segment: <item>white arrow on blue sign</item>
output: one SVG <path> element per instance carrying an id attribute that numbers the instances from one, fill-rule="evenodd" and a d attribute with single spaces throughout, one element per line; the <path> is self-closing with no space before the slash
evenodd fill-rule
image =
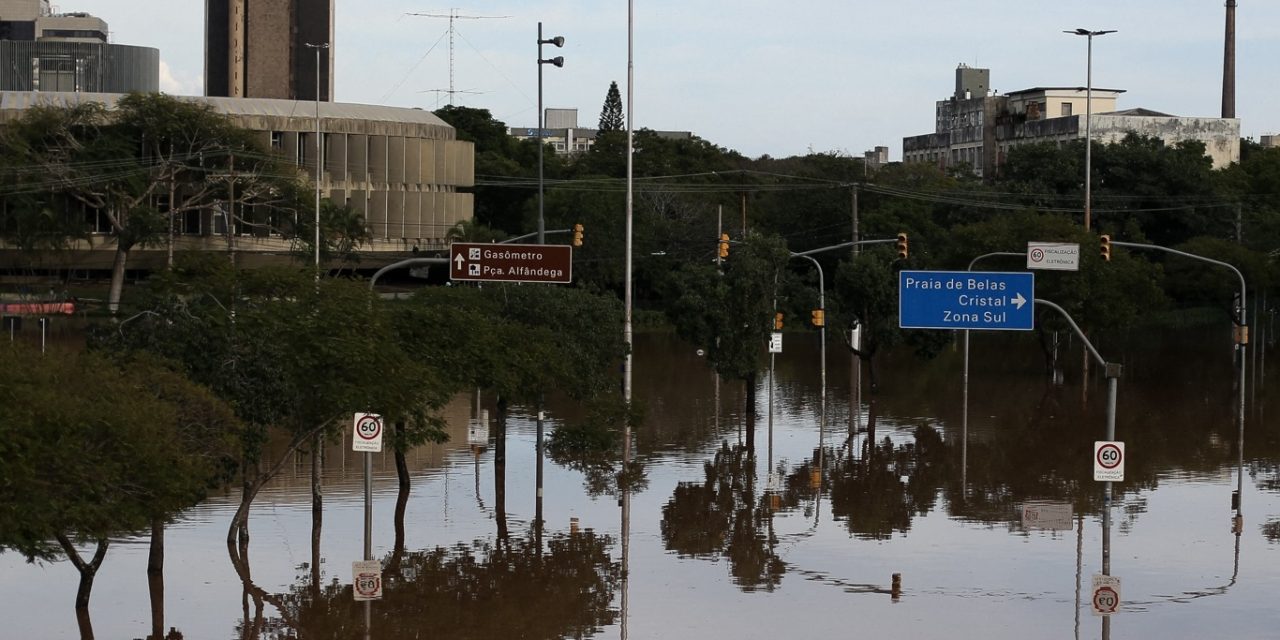
<path id="1" fill-rule="evenodd" d="M 921 329 L 1030 330 L 1034 329 L 1034 273 L 947 271 L 901 271 L 899 293 L 900 328 Z"/>

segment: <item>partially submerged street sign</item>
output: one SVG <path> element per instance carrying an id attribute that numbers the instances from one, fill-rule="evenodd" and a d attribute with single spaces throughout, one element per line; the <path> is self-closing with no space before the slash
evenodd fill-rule
<path id="1" fill-rule="evenodd" d="M 1073 509 L 1070 502 L 1031 501 L 1024 503 L 1022 510 L 1022 525 L 1024 529 L 1067 530 L 1072 528 Z"/>
<path id="2" fill-rule="evenodd" d="M 381 415 L 369 413 L 355 413 L 353 427 L 352 450 L 356 452 L 366 452 L 377 453 L 382 451 L 383 427 Z"/>
<path id="3" fill-rule="evenodd" d="M 355 601 L 369 601 L 381 599 L 383 593 L 381 561 L 375 560 L 353 562 L 353 593 Z"/>
<path id="4" fill-rule="evenodd" d="M 1075 243 L 1035 242 L 1028 242 L 1026 267 L 1030 269 L 1079 271 L 1079 245 Z"/>
<path id="5" fill-rule="evenodd" d="M 1124 477 L 1125 446 L 1123 442 L 1115 441 L 1096 441 L 1094 448 L 1094 481 L 1101 481 L 1122 482 Z"/>
<path id="6" fill-rule="evenodd" d="M 451 243 L 450 248 L 450 278 L 455 281 L 552 283 L 566 284 L 572 282 L 572 247 L 566 245 L 468 243 Z"/>
<path id="7" fill-rule="evenodd" d="M 925 329 L 1031 330 L 1034 326 L 1034 273 L 918 271 L 901 271 L 900 275 L 899 302 L 900 328 Z"/>
<path id="8" fill-rule="evenodd" d="M 782 332 L 774 332 L 770 334 L 769 353 L 782 353 Z"/>
<path id="9" fill-rule="evenodd" d="M 1099 574 L 1093 574 L 1092 579 L 1091 604 L 1092 612 L 1095 616 L 1109 616 L 1118 612 L 1121 597 L 1120 592 L 1120 581 L 1118 577 Z"/>

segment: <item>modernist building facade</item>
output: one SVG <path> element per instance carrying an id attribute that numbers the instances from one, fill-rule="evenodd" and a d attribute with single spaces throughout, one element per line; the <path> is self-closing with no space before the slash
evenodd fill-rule
<path id="1" fill-rule="evenodd" d="M 315 100 L 317 82 L 315 45 L 330 45 L 320 51 L 319 100 L 333 101 L 334 17 L 334 0 L 205 0 L 205 92 L 207 96 L 219 97 Z"/>
<path id="2" fill-rule="evenodd" d="M 159 51 L 153 48 L 108 44 L 108 26 L 102 19 L 83 13 L 55 14 L 46 0 L 0 0 L 0 91 L 47 91 L 120 93 L 133 92 L 154 92 L 159 90 Z"/>
<path id="3" fill-rule="evenodd" d="M 348 205 L 362 213 L 374 239 L 360 249 L 366 266 L 375 266 L 419 250 L 447 248 L 447 232 L 460 221 L 472 218 L 474 195 L 460 191 L 474 185 L 474 144 L 456 139 L 456 130 L 430 112 L 416 109 L 337 103 L 320 103 L 322 150 L 320 183 L 322 194 L 336 203 Z M 317 156 L 315 102 L 287 100 L 193 97 L 184 99 L 206 103 L 241 127 L 255 132 L 262 144 L 298 166 L 299 172 L 309 180 L 315 179 Z M 256 222 L 232 229 L 236 248 L 251 265 L 254 260 L 276 260 L 289 256 L 290 241 L 280 236 L 271 216 L 313 216 L 313 210 L 295 211 L 265 208 L 259 211 L 237 211 L 237 216 Z M 180 223 L 175 250 L 227 251 L 227 217 L 221 209 L 214 207 L 187 215 Z M 27 92 L 0 92 L 0 125 L 18 118 L 33 105 L 65 106 L 87 101 L 100 102 L 111 108 L 122 96 L 115 94 Z M 79 252 L 77 267 L 96 269 L 109 265 L 114 245 L 105 220 L 91 221 L 93 235 L 87 244 L 93 251 Z M 138 269 L 161 265 L 168 247 L 136 248 L 130 264 Z"/>
<path id="4" fill-rule="evenodd" d="M 988 89 L 990 71 L 961 65 L 956 72 L 956 90 L 952 96 L 935 104 L 935 132 L 903 138 L 903 162 L 928 162 L 943 168 L 965 165 L 980 177 L 995 177 L 1010 149 L 1018 145 L 1045 142 L 1061 143 L 1085 138 L 1087 106 L 1092 112 L 1090 126 L 1094 142 L 1113 143 L 1132 133 L 1158 138 L 1170 145 L 1185 141 L 1203 142 L 1215 168 L 1223 168 L 1240 159 L 1239 119 L 1181 117 L 1144 109 L 1117 110 L 1118 99 L 1123 90 L 1095 88 L 1090 101 L 1084 87 L 1039 87 L 998 95 Z"/>

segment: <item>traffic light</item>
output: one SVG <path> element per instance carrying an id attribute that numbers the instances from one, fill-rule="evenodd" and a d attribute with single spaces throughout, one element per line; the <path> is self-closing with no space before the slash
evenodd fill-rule
<path id="1" fill-rule="evenodd" d="M 775 312 L 774 325 L 773 327 L 775 331 L 781 331 L 783 328 L 783 313 L 779 312 Z"/>
<path id="2" fill-rule="evenodd" d="M 824 310 L 822 309 L 815 309 L 811 311 L 811 321 L 814 327 L 823 327 L 825 323 Z"/>
<path id="3" fill-rule="evenodd" d="M 1109 262 L 1111 259 L 1111 239 L 1110 235 L 1104 235 L 1106 234 L 1100 236 L 1101 245 L 1100 248 L 1101 256 L 1103 260 Z"/>
<path id="4" fill-rule="evenodd" d="M 719 258 L 727 258 L 729 254 L 729 243 L 730 239 L 728 233 L 722 233 L 720 237 L 718 249 L 718 254 Z"/>
<path id="5" fill-rule="evenodd" d="M 581 247 L 583 244 L 583 232 L 584 228 L 582 224 L 575 224 L 573 228 L 573 236 L 572 245 L 575 247 Z"/>
<path id="6" fill-rule="evenodd" d="M 897 257 L 900 259 L 907 259 L 909 255 L 908 235 L 904 232 L 897 233 L 897 240 L 896 244 L 897 250 Z"/>

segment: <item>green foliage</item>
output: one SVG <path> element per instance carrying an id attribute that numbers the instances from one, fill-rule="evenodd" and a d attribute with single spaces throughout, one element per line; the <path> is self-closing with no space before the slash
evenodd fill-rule
<path id="1" fill-rule="evenodd" d="M 51 559 L 61 553 L 53 538 L 61 533 L 79 541 L 94 540 L 148 528 L 153 518 L 166 518 L 197 503 L 209 489 L 227 479 L 238 423 L 227 406 L 207 391 L 149 357 L 116 363 L 97 354 L 52 351 L 44 355 L 22 347 L 6 345 L 0 355 L 0 400 L 6 408 L 0 428 L 0 514 L 0 550 L 11 549 L 31 558 Z"/>
<path id="2" fill-rule="evenodd" d="M 621 332 L 609 329 L 622 326 L 621 307 L 617 300 L 572 288 L 531 285 L 495 285 L 482 288 L 462 287 L 426 288 L 407 303 L 394 307 L 396 332 L 408 353 L 417 361 L 431 367 L 447 387 L 455 391 L 478 387 L 490 389 L 511 402 L 535 402 L 553 391 L 579 398 L 594 397 L 613 388 L 615 378 L 611 374 L 624 352 Z"/>
<path id="3" fill-rule="evenodd" d="M 406 444 L 445 437 L 439 423 L 429 412 L 447 401 L 450 385 L 403 349 L 386 304 L 376 299 L 363 282 L 335 279 L 316 280 L 310 269 L 270 268 L 247 271 L 235 271 L 223 260 L 208 257 L 187 263 L 170 273 L 154 278 L 144 312 L 122 323 L 97 330 L 97 346 L 119 352 L 146 351 L 174 361 L 193 379 L 210 387 L 233 406 L 239 418 L 254 426 L 244 444 L 249 458 L 256 456 L 255 441 L 269 427 L 283 428 L 295 442 L 318 430 L 332 434 L 356 412 L 380 412 L 388 422 L 406 421 Z"/>
<path id="4" fill-rule="evenodd" d="M 752 235 L 732 248 L 720 274 L 713 264 L 685 264 L 668 280 L 669 315 L 681 336 L 706 351 L 708 361 L 719 374 L 727 378 L 750 381 L 763 368 L 765 347 L 773 325 L 774 301 L 780 289 L 776 283 L 786 276 L 786 265 L 789 255 L 783 242 L 777 238 Z"/>

